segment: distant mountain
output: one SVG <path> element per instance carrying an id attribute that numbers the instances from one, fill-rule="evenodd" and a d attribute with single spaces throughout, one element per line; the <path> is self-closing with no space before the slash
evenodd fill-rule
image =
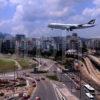
<path id="1" fill-rule="evenodd" d="M 89 39 L 85 38 L 79 38 L 84 42 L 88 40 Z"/>
<path id="2" fill-rule="evenodd" d="M 8 37 L 12 37 L 12 35 L 8 33 L 4 33 L 0 32 L 0 39 L 3 39 Z"/>

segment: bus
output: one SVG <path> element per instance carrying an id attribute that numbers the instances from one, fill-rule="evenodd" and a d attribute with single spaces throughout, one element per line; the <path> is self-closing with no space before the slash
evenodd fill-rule
<path id="1" fill-rule="evenodd" d="M 92 94 L 88 93 L 86 93 L 87 99 L 88 100 L 94 100 L 94 96 Z"/>
<path id="2" fill-rule="evenodd" d="M 88 84 L 85 84 L 84 87 L 85 92 L 88 92 L 94 95 L 95 93 L 95 89 Z"/>

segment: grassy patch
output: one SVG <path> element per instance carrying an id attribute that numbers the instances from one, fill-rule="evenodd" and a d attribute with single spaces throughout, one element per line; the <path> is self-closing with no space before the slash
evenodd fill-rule
<path id="1" fill-rule="evenodd" d="M 23 59 L 20 59 L 16 61 L 18 61 L 18 62 L 22 67 L 24 69 L 29 67 L 29 62 L 27 60 Z"/>
<path id="2" fill-rule="evenodd" d="M 56 75 L 47 75 L 46 77 L 52 80 L 58 81 L 59 80 Z"/>
<path id="3" fill-rule="evenodd" d="M 23 69 L 31 68 L 36 66 L 36 63 L 35 62 L 31 62 L 27 59 L 19 59 L 17 60 L 20 65 L 21 65 Z"/>
<path id="4" fill-rule="evenodd" d="M 62 63 L 65 67 L 66 69 L 71 67 L 72 66 L 73 66 L 74 59 L 72 58 L 68 58 L 64 59 Z"/>
<path id="5" fill-rule="evenodd" d="M 15 62 L 10 60 L 4 59 L 0 59 L 0 72 L 2 72 L 13 71 L 18 67 L 15 66 Z"/>

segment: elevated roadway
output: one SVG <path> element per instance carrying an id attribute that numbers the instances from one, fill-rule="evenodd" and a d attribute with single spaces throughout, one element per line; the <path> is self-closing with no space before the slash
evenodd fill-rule
<path id="1" fill-rule="evenodd" d="M 98 66 L 100 70 L 100 58 L 97 57 L 92 55 L 88 55 L 88 57 L 98 65 Z"/>
<path id="2" fill-rule="evenodd" d="M 86 58 L 82 58 L 84 59 L 84 63 L 82 62 L 80 62 L 82 66 L 79 67 L 79 69 L 82 75 L 87 82 L 92 85 L 97 89 L 100 89 L 100 72 L 97 70 L 96 69 L 93 65 L 88 57 L 84 57 Z"/>

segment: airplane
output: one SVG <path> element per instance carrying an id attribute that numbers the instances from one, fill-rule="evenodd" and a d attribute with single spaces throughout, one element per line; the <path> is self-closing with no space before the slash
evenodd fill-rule
<path id="1" fill-rule="evenodd" d="M 90 20 L 88 23 L 82 24 L 68 24 L 54 23 L 50 23 L 48 26 L 49 28 L 54 29 L 59 29 L 63 30 L 72 31 L 75 29 L 81 29 L 93 27 L 95 26 L 95 19 Z"/>

